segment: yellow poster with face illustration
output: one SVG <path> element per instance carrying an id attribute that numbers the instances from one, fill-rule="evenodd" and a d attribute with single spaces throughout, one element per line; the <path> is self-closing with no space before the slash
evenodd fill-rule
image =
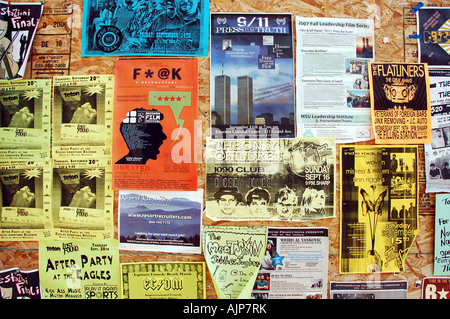
<path id="1" fill-rule="evenodd" d="M 53 82 L 52 137 L 52 158 L 108 158 L 111 154 L 111 141 L 112 137 L 111 130 L 115 79 L 114 75 L 105 74 L 103 75 L 88 75 L 58 76 L 54 77 Z"/>

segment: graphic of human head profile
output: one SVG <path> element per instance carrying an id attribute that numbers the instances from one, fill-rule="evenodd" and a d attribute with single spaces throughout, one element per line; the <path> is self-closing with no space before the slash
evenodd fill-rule
<path id="1" fill-rule="evenodd" d="M 156 160 L 159 153 L 159 148 L 167 138 L 160 123 L 164 119 L 164 115 L 159 111 L 155 109 L 149 110 L 142 108 L 137 108 L 128 112 L 125 118 L 120 125 L 120 132 L 129 150 L 128 154 L 116 162 L 116 164 L 145 164 L 149 159 Z"/>

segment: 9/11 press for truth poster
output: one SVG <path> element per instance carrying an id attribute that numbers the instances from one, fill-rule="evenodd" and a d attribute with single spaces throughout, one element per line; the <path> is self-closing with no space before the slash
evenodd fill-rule
<path id="1" fill-rule="evenodd" d="M 295 137 L 295 99 L 294 76 L 292 20 L 291 14 L 243 14 L 215 13 L 211 16 L 211 81 L 211 138 L 216 139 L 249 138 L 290 138 Z"/>

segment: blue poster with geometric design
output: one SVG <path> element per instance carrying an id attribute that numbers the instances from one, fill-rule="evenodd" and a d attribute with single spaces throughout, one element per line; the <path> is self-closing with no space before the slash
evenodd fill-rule
<path id="1" fill-rule="evenodd" d="M 417 20 L 417 27 L 419 51 L 419 62 L 424 63 L 428 63 L 429 66 L 450 66 L 450 8 L 428 7 L 422 7 L 416 12 Z"/>

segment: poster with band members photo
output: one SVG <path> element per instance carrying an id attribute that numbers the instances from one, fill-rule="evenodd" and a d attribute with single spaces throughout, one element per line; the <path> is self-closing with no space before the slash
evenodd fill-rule
<path id="1" fill-rule="evenodd" d="M 340 273 L 403 272 L 405 268 L 405 260 L 419 230 L 418 209 L 418 146 L 357 145 L 341 145 L 340 150 L 341 165 L 340 176 L 341 193 L 340 197 L 341 209 L 340 226 L 341 230 L 340 251 Z"/>
<path id="2" fill-rule="evenodd" d="M 115 64 L 115 90 L 113 136 L 113 189 L 149 190 L 182 190 L 197 191 L 198 140 L 197 135 L 198 93 L 198 63 L 196 59 L 179 59 L 162 58 L 158 59 L 118 59 Z"/>
<path id="3" fill-rule="evenodd" d="M 210 93 L 211 97 L 211 138 L 216 139 L 253 138 L 290 138 L 295 137 L 295 98 L 292 18 L 291 14 L 275 14 L 261 13 L 257 14 L 231 13 L 211 13 Z"/>
<path id="4" fill-rule="evenodd" d="M 450 192 L 450 92 L 450 68 L 434 68 L 429 70 L 430 85 L 431 107 L 432 131 L 432 140 L 430 144 L 424 144 L 426 181 L 426 192 Z"/>
<path id="5" fill-rule="evenodd" d="M 1 186 L 0 207 L 0 241 L 37 241 L 52 238 L 51 201 L 51 166 L 50 162 L 11 161 L 9 162 L 0 162 L 0 182 Z"/>
<path id="6" fill-rule="evenodd" d="M 46 161 L 50 160 L 51 127 L 51 98 L 52 80 L 44 79 L 46 80 L 26 80 L 0 81 L 0 161 L 28 160 L 29 161 Z"/>
<path id="7" fill-rule="evenodd" d="M 219 140 L 207 139 L 206 150 L 206 216 L 214 220 L 269 220 L 302 221 L 335 216 L 335 169 L 336 163 L 335 138 L 296 138 L 295 139 L 263 140 L 259 139 L 241 140 Z"/>
<path id="8" fill-rule="evenodd" d="M 205 0 L 167 0 L 163 1 L 141 0 L 84 0 L 83 19 L 82 56 L 185 56 L 208 56 L 208 33 L 209 1 Z"/>
<path id="9" fill-rule="evenodd" d="M 91 158 L 108 157 L 111 153 L 111 130 L 114 92 L 114 75 L 75 75 L 73 76 L 56 76 L 53 78 L 52 143 L 52 157 Z"/>
<path id="10" fill-rule="evenodd" d="M 7 1 L 0 1 L 0 49 L 1 53 L 0 58 L 0 80 L 3 79 L 11 80 L 16 79 L 22 79 L 24 75 L 35 35 L 43 10 L 44 5 L 42 1 L 34 3 L 14 3 Z"/>
<path id="11" fill-rule="evenodd" d="M 375 139 L 375 143 L 380 144 L 422 144 L 431 142 L 431 120 L 428 67 L 425 63 L 369 63 L 369 79 L 371 98 L 371 116 Z"/>
<path id="12" fill-rule="evenodd" d="M 450 7 L 422 7 L 416 12 L 417 26 L 417 34 L 421 36 L 418 38 L 419 62 L 423 63 L 427 63 L 429 67 L 442 66 L 450 67 L 450 45 L 449 41 L 450 29 Z"/>
<path id="13" fill-rule="evenodd" d="M 52 197 L 52 216 L 55 232 L 55 237 L 60 240 L 79 239 L 105 239 L 114 238 L 114 195 L 111 182 L 111 164 L 109 159 L 54 159 L 53 164 Z"/>

